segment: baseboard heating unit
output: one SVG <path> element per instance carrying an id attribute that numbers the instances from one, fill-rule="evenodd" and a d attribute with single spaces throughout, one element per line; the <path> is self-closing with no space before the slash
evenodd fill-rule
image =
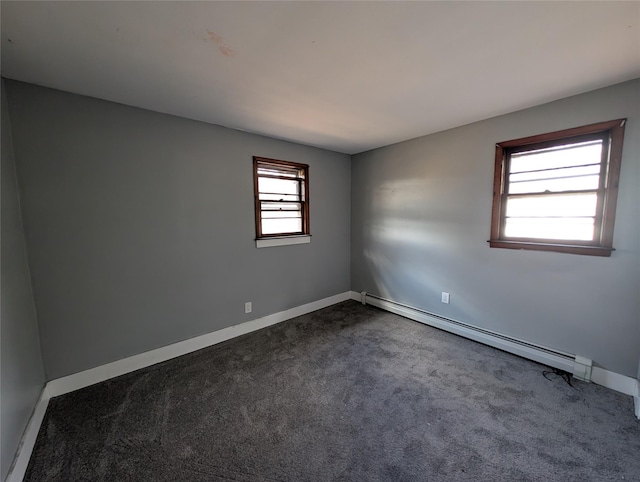
<path id="1" fill-rule="evenodd" d="M 352 298 L 363 303 L 371 305 L 427 325 L 447 331 L 528 359 L 571 373 L 574 377 L 587 382 L 591 381 L 591 360 L 578 356 L 510 337 L 502 334 L 438 315 L 430 312 L 365 292 L 358 293 L 354 292 Z"/>

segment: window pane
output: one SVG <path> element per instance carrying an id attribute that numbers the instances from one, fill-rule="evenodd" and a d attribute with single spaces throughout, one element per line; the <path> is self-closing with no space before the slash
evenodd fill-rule
<path id="1" fill-rule="evenodd" d="M 587 194 L 578 194 L 523 197 L 515 197 L 507 199 L 506 212 L 507 217 L 563 217 L 595 216 L 596 212 L 597 198 L 597 193 L 591 193 Z"/>
<path id="2" fill-rule="evenodd" d="M 302 203 L 284 202 L 261 202 L 261 210 L 292 211 L 301 211 L 302 207 Z"/>
<path id="3" fill-rule="evenodd" d="M 258 189 L 260 193 L 296 194 L 299 194 L 299 183 L 297 180 L 275 179 L 274 178 L 258 177 Z"/>
<path id="4" fill-rule="evenodd" d="M 593 239 L 594 231 L 594 218 L 507 218 L 505 228 L 505 237 L 543 239 L 576 240 L 589 241 Z"/>
<path id="5" fill-rule="evenodd" d="M 557 146 L 551 148 L 512 154 L 511 159 L 509 172 L 514 173 L 526 171 L 564 167 L 600 163 L 603 143 L 602 140 L 598 140 L 580 143 Z"/>
<path id="6" fill-rule="evenodd" d="M 515 182 L 546 179 L 576 176 L 583 175 L 596 174 L 596 175 L 600 173 L 600 164 L 594 164 L 589 166 L 562 168 L 549 170 L 541 170 L 511 174 L 509 177 L 509 182 Z"/>
<path id="7" fill-rule="evenodd" d="M 522 193 L 545 192 L 558 192 L 574 190 L 594 190 L 599 188 L 599 175 L 586 176 L 560 179 L 554 179 L 509 183 L 508 190 L 510 194 Z"/>
<path id="8" fill-rule="evenodd" d="M 259 166 L 257 169 L 258 176 L 263 174 L 268 175 L 288 177 L 295 178 L 299 177 L 299 170 L 291 168 L 290 169 L 284 168 L 280 168 L 263 166 Z"/>
<path id="9" fill-rule="evenodd" d="M 290 219 L 262 219 L 262 234 L 295 233 L 302 233 L 302 220 L 299 218 L 292 218 Z"/>
<path id="10" fill-rule="evenodd" d="M 269 218 L 301 218 L 302 215 L 300 211 L 262 211 L 262 219 Z"/>

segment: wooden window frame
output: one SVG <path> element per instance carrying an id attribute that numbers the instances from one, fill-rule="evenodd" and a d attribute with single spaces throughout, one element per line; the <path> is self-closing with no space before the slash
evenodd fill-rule
<path id="1" fill-rule="evenodd" d="M 255 216 L 256 240 L 274 239 L 281 238 L 290 238 L 304 236 L 310 236 L 309 203 L 309 166 L 306 164 L 254 156 L 253 159 L 254 184 Z M 296 202 L 301 202 L 302 231 L 293 233 L 289 232 L 282 233 L 266 234 L 262 234 L 262 212 L 258 180 L 259 177 L 257 168 L 261 165 L 269 165 L 291 169 L 301 170 L 304 174 L 303 178 L 297 178 L 301 185 L 301 200 Z M 283 201 L 269 201 L 272 202 L 285 202 Z M 290 180 L 296 178 L 286 178 Z"/>
<path id="2" fill-rule="evenodd" d="M 496 143 L 491 232 L 489 243 L 491 248 L 524 249 L 609 257 L 613 249 L 613 238 L 616 206 L 626 119 L 618 119 L 540 135 Z M 508 238 L 504 236 L 506 202 L 508 195 L 508 171 L 511 154 L 530 151 L 575 142 L 598 138 L 604 139 L 601 170 L 596 211 L 594 236 L 593 241 L 561 240 L 530 238 Z"/>

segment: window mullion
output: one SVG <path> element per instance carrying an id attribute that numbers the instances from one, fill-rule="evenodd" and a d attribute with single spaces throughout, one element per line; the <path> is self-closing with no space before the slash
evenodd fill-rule
<path id="1" fill-rule="evenodd" d="M 263 178 L 280 179 L 285 180 L 294 181 L 298 179 L 296 176 L 292 176 L 265 174 L 258 174 L 258 178 Z"/>
<path id="2" fill-rule="evenodd" d="M 589 189 L 587 190 L 578 190 L 556 191 L 534 192 L 520 193 L 506 194 L 507 198 L 518 197 L 538 197 L 564 195 L 585 194 L 594 193 L 598 193 L 601 191 L 598 189 Z"/>

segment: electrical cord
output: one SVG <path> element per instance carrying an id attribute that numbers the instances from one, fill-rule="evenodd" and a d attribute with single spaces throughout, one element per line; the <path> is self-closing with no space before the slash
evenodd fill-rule
<path id="1" fill-rule="evenodd" d="M 552 374 L 561 377 L 572 389 L 577 390 L 572 384 L 571 379 L 571 374 L 563 370 L 558 369 L 552 367 L 551 370 L 546 370 L 542 372 L 543 375 L 547 380 L 552 381 L 552 379 L 547 376 Z"/>

